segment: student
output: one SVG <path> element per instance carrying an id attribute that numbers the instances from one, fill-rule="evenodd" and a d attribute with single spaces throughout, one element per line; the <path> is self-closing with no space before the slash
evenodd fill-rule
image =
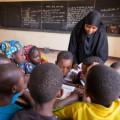
<path id="1" fill-rule="evenodd" d="M 3 120 L 12 120 L 13 116 L 18 110 L 22 109 L 23 108 L 14 103 L 18 97 L 24 86 L 24 82 L 23 73 L 20 67 L 19 67 L 14 64 L 1 64 L 0 67 L 0 119 Z"/>
<path id="2" fill-rule="evenodd" d="M 5 41 L 1 42 L 0 46 L 3 54 L 7 54 L 5 55 L 10 59 L 12 60 L 10 61 L 16 64 L 19 65 L 25 61 L 24 51 L 23 48 L 22 50 L 23 46 L 19 41 L 12 40 L 10 41 Z"/>
<path id="3" fill-rule="evenodd" d="M 78 76 L 79 78 L 76 77 L 76 78 L 77 79 L 72 82 L 77 84 L 69 84 L 72 85 L 76 86 L 75 91 L 71 95 L 66 98 L 62 100 L 57 100 L 54 105 L 54 108 L 59 107 L 61 107 L 77 101 L 85 101 L 89 103 L 91 102 L 90 98 L 85 96 L 84 94 L 84 96 L 81 100 L 81 96 L 82 97 L 84 93 L 84 89 L 86 80 L 84 79 L 86 79 L 86 75 L 88 71 L 88 69 L 89 69 L 93 66 L 97 64 L 104 64 L 103 60 L 96 56 L 91 56 L 93 57 L 89 57 L 84 60 L 82 64 L 82 73 L 81 70 L 78 74 Z M 79 97 L 78 95 L 79 93 Z"/>
<path id="4" fill-rule="evenodd" d="M 61 51 L 57 56 L 57 58 L 56 62 L 55 62 L 58 67 L 59 65 L 59 67 L 61 70 L 63 74 L 63 76 L 65 79 L 66 76 L 70 71 L 72 69 L 73 57 L 71 53 L 67 51 Z M 67 81 L 64 79 L 64 82 L 67 82 L 69 81 Z"/>
<path id="5" fill-rule="evenodd" d="M 115 62 L 112 64 L 111 64 L 110 68 L 111 67 L 120 74 L 120 61 L 116 62 Z"/>
<path id="6" fill-rule="evenodd" d="M 73 68 L 77 69 L 78 68 L 79 68 L 78 64 L 82 63 L 84 59 L 88 58 L 86 57 L 96 56 L 100 57 L 104 62 L 108 59 L 108 43 L 106 31 L 105 27 L 102 22 L 101 19 L 101 14 L 97 11 L 91 11 L 89 14 L 80 21 L 77 23 L 73 30 L 71 34 L 68 50 L 69 51 L 73 54 L 74 61 L 73 62 Z"/>
<path id="7" fill-rule="evenodd" d="M 47 120 L 58 120 L 54 115 L 53 117 L 52 108 L 53 110 L 53 105 L 56 100 L 57 97 L 60 97 L 62 92 L 61 87 L 63 82 L 63 78 L 61 70 L 55 64 L 49 63 L 43 63 L 45 64 L 41 64 L 35 67 L 31 73 L 30 78 L 30 80 L 28 86 L 30 93 L 33 98 L 35 102 L 35 104 L 34 108 L 26 111 L 20 111 L 15 115 L 13 120 Z"/>
<path id="8" fill-rule="evenodd" d="M 21 66 L 21 64 L 25 62 L 25 59 L 23 45 L 18 41 L 12 40 L 10 41 L 5 41 L 1 42 L 1 43 L 0 47 L 1 45 L 2 54 L 4 54 L 10 59 L 12 63 L 14 63 L 22 68 L 22 69 L 24 73 L 24 70 Z M 29 79 L 29 77 L 30 76 L 26 75 L 24 80 L 25 80 L 26 85 L 25 85 L 26 87 Z"/>
<path id="9" fill-rule="evenodd" d="M 32 53 L 37 52 L 37 56 L 39 51 L 40 56 L 40 63 L 48 62 L 48 61 L 45 57 L 41 56 L 39 48 L 35 47 L 37 46 L 30 45 L 28 45 L 24 47 L 25 53 L 24 53 L 27 61 L 30 62 L 30 58 L 31 54 L 35 55 Z M 33 56 L 33 58 L 34 58 L 34 57 Z M 31 62 L 32 62 L 32 61 L 31 60 Z"/>
<path id="10" fill-rule="evenodd" d="M 4 64 L 11 63 L 11 61 L 7 56 L 0 53 L 0 64 Z"/>
<path id="11" fill-rule="evenodd" d="M 11 62 L 17 64 L 15 65 L 20 66 L 25 60 L 24 52 L 23 45 L 18 41 L 13 40 L 9 41 L 6 41 L 2 42 L 0 46 L 1 46 L 2 53 L 6 55 L 11 61 Z M 27 84 L 29 80 L 29 75 L 24 75 L 24 89 L 21 94 L 26 100 L 30 105 L 31 106 L 33 106 L 34 102 L 30 95 L 28 91 L 24 90 L 27 88 Z"/>
<path id="12" fill-rule="evenodd" d="M 84 86 L 86 80 L 84 79 L 86 79 L 87 71 L 93 66 L 97 64 L 104 64 L 104 61 L 100 58 L 96 56 L 91 56 L 93 57 L 89 57 L 84 60 L 82 64 L 82 72 L 78 73 L 78 75 L 79 79 L 77 79 L 81 81 L 79 81 L 80 83 L 80 84 Z"/>
<path id="13" fill-rule="evenodd" d="M 25 63 L 21 64 L 21 66 L 25 74 L 30 74 L 32 70 L 35 66 L 40 64 L 43 63 L 48 62 L 46 59 L 46 62 L 43 58 L 43 56 L 42 58 L 39 50 L 36 46 L 30 45 L 24 47 L 25 53 L 24 53 L 26 57 L 26 60 L 29 62 L 23 62 Z"/>
<path id="14" fill-rule="evenodd" d="M 120 95 L 120 75 L 111 68 L 107 66 L 103 65 L 96 65 L 92 67 L 88 72 L 86 80 L 86 89 L 85 87 L 86 93 L 89 97 L 90 96 L 92 103 L 80 102 L 74 103 L 65 107 L 61 108 L 58 108 L 54 110 L 54 115 L 59 116 L 57 117 L 63 119 L 82 120 L 120 120 L 120 100 L 118 99 Z"/>

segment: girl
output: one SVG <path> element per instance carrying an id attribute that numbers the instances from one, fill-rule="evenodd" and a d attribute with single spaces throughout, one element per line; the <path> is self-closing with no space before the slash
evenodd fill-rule
<path id="1" fill-rule="evenodd" d="M 45 62 L 48 62 L 47 59 L 43 59 L 43 58 L 40 53 L 39 49 L 35 46 L 31 45 L 26 46 L 24 47 L 25 53 L 24 54 L 26 58 L 27 62 L 26 62 L 22 64 L 21 65 L 22 68 L 25 74 L 30 74 L 32 70 L 35 66 Z"/>

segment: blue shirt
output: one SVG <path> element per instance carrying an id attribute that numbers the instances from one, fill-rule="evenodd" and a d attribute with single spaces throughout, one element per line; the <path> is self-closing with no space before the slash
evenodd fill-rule
<path id="1" fill-rule="evenodd" d="M 13 117 L 15 113 L 19 110 L 23 108 L 23 107 L 18 106 L 20 105 L 14 104 L 17 98 L 19 97 L 20 93 L 18 93 L 13 96 L 13 100 L 12 100 L 11 104 L 1 107 L 0 108 L 0 120 L 12 120 Z"/>

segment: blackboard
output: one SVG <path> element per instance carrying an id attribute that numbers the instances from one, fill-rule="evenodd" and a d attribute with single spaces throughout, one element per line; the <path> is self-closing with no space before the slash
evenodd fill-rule
<path id="1" fill-rule="evenodd" d="M 101 12 L 102 16 L 102 20 L 103 22 L 106 26 L 111 25 L 115 25 L 120 26 L 120 0 L 108 0 L 110 1 L 104 0 L 97 0 L 96 2 L 95 9 Z"/>
<path id="2" fill-rule="evenodd" d="M 101 12 L 102 14 L 102 18 L 103 24 L 104 22 L 106 26 L 113 25 L 115 25 L 120 27 L 120 0 L 94 0 L 72 0 L 68 1 L 46 1 L 22 2 L 1 2 L 0 5 L 0 28 L 15 29 L 25 30 L 46 31 L 70 33 L 75 25 L 79 21 L 84 17 L 91 11 L 95 9 Z"/>
<path id="3" fill-rule="evenodd" d="M 41 29 L 41 3 L 33 2 L 35 3 L 29 2 L 30 3 L 25 2 L 23 4 L 22 2 L 22 7 L 21 16 L 22 20 L 21 25 L 22 28 L 37 29 Z"/>
<path id="4" fill-rule="evenodd" d="M 63 32 L 70 32 L 78 21 L 82 19 L 85 16 L 91 11 L 94 10 L 94 6 L 95 0 L 80 0 L 78 1 L 50 1 L 44 2 L 46 1 L 26 2 L 14 2 L 0 3 L 0 27 L 3 28 L 13 29 L 13 28 L 25 30 L 37 30 L 44 31 Z"/>

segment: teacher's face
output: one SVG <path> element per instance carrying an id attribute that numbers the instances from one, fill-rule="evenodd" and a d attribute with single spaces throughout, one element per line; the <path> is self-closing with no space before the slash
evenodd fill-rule
<path id="1" fill-rule="evenodd" d="M 89 35 L 95 33 L 97 31 L 98 27 L 91 25 L 85 24 L 85 28 L 84 28 L 87 35 Z"/>

